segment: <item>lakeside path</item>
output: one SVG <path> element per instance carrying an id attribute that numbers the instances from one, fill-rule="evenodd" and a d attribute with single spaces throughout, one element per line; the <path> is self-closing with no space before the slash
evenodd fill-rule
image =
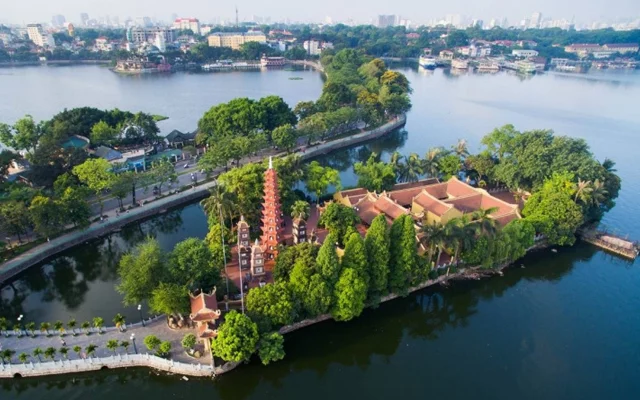
<path id="1" fill-rule="evenodd" d="M 0 265 L 0 283 L 5 281 L 32 266 L 58 253 L 90 240 L 107 234 L 135 221 L 161 213 L 170 208 L 206 197 L 210 189 L 217 183 L 213 180 L 184 191 L 158 199 L 124 213 L 116 213 L 117 208 L 105 209 L 106 220 L 92 223 L 87 229 L 73 231 L 41 244 Z M 406 122 L 406 115 L 401 115 L 377 128 L 338 139 L 325 142 L 295 153 L 303 161 L 346 147 L 355 145 L 378 138 L 403 126 Z M 243 164 L 260 161 L 265 158 L 268 154 L 241 160 Z M 219 170 L 217 174 L 223 172 Z"/>

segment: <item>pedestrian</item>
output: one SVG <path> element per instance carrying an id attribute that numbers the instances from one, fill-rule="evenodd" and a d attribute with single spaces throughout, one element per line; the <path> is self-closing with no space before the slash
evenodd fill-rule
<path id="1" fill-rule="evenodd" d="M 66 343 L 64 339 L 60 338 L 60 339 L 62 346 L 66 346 Z"/>

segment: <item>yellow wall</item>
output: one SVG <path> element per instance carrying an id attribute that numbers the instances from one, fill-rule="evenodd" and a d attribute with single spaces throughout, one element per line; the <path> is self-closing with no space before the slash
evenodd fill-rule
<path id="1" fill-rule="evenodd" d="M 237 51 L 244 43 L 255 41 L 260 42 L 266 42 L 266 35 L 245 35 L 239 34 L 237 35 L 212 35 L 208 37 L 208 45 L 211 47 L 229 47 Z"/>

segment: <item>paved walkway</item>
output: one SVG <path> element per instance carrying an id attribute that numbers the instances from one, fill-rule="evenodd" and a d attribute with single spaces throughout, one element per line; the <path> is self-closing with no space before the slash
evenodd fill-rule
<path id="1" fill-rule="evenodd" d="M 145 346 L 143 342 L 145 337 L 149 335 L 155 335 L 162 341 L 170 341 L 172 345 L 171 358 L 177 361 L 192 363 L 197 362 L 192 358 L 187 356 L 181 345 L 182 338 L 188 333 L 196 333 L 193 329 L 172 330 L 167 326 L 164 316 L 154 322 L 146 323 L 145 328 L 140 324 L 129 325 L 123 333 L 114 327 L 103 328 L 103 334 L 98 334 L 94 328 L 89 336 L 77 329 L 77 337 L 68 332 L 62 338 L 57 332 L 49 337 L 37 331 L 35 337 L 27 336 L 18 337 L 12 334 L 8 337 L 0 335 L 0 345 L 3 350 L 8 349 L 16 351 L 11 363 L 19 363 L 18 357 L 22 352 L 31 355 L 30 361 L 39 362 L 38 358 L 33 356 L 33 351 L 37 346 L 43 351 L 50 346 L 59 350 L 63 346 L 62 341 L 63 339 L 69 349 L 68 359 L 76 359 L 86 357 L 85 348 L 91 344 L 99 346 L 92 357 L 107 357 L 114 354 L 111 350 L 107 349 L 106 344 L 109 340 L 127 341 L 130 345 L 127 352 L 131 354 L 135 352 L 131 335 L 134 334 L 137 353 L 151 353 Z M 210 361 L 210 355 L 206 354 L 196 361 L 208 365 Z M 83 350 L 80 356 L 73 351 L 73 346 L 81 346 Z M 125 349 L 120 347 L 116 350 L 116 354 L 125 354 Z M 57 352 L 55 359 L 59 360 L 64 358 Z"/>

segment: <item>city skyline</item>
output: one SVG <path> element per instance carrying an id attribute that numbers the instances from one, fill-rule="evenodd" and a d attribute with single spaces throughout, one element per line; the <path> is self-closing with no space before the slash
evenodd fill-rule
<path id="1" fill-rule="evenodd" d="M 480 4 L 469 0 L 453 0 L 445 3 L 421 4 L 405 1 L 393 5 L 379 0 L 357 0 L 347 3 L 330 0 L 300 9 L 293 0 L 279 0 L 276 6 L 252 0 L 239 1 L 223 7 L 212 7 L 210 1 L 196 0 L 178 6 L 166 0 L 138 0 L 134 2 L 119 0 L 89 4 L 80 0 L 26 0 L 19 3 L 13 3 L 11 8 L 4 10 L 0 18 L 1 23 L 22 24 L 41 22 L 51 23 L 52 17 L 62 15 L 68 22 L 77 23 L 81 22 L 80 14 L 87 13 L 92 19 L 117 18 L 121 22 L 129 17 L 134 19 L 146 16 L 158 21 L 169 22 L 173 16 L 199 18 L 203 23 L 222 20 L 235 21 L 235 6 L 240 10 L 240 21 L 253 21 L 255 16 L 275 22 L 284 21 L 309 23 L 314 22 L 351 22 L 359 24 L 375 23 L 379 14 L 391 14 L 410 20 L 414 24 L 425 24 L 430 21 L 444 19 L 449 15 L 458 15 L 463 17 L 484 20 L 485 24 L 495 18 L 507 18 L 512 26 L 518 25 L 522 19 L 529 18 L 536 12 L 542 13 L 543 18 L 574 19 L 582 24 L 594 21 L 613 21 L 640 16 L 640 4 L 635 0 L 612 0 L 606 3 L 587 3 L 571 0 L 560 3 L 550 0 L 537 0 L 521 4 L 515 4 L 506 0 L 486 0 Z"/>

